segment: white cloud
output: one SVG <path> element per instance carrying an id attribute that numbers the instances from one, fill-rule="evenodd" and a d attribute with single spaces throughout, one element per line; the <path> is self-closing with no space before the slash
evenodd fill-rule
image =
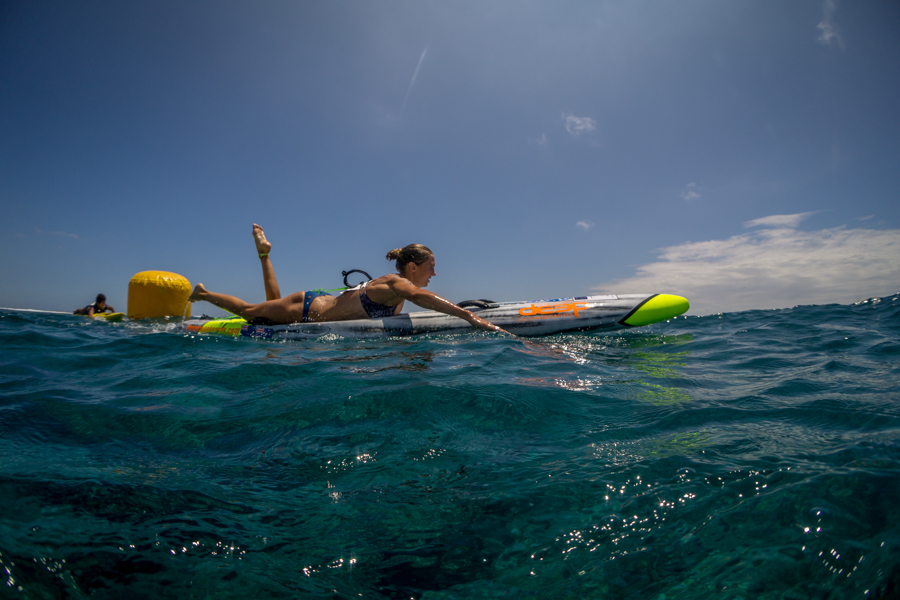
<path id="1" fill-rule="evenodd" d="M 844 47 L 843 41 L 836 28 L 833 21 L 833 15 L 836 8 L 836 4 L 835 0 L 826 0 L 824 4 L 823 13 L 823 17 L 817 27 L 821 32 L 819 36 L 818 41 L 824 45 L 828 45 L 837 44 L 843 51 Z"/>
<path id="2" fill-rule="evenodd" d="M 688 183 L 686 190 L 680 194 L 680 197 L 686 201 L 689 201 L 697 199 L 701 197 L 698 191 L 699 188 L 696 183 Z"/>
<path id="3" fill-rule="evenodd" d="M 542 134 L 538 137 L 532 138 L 528 138 L 529 143 L 534 143 L 540 145 L 544 145 L 547 143 L 547 139 L 545 134 Z"/>
<path id="4" fill-rule="evenodd" d="M 578 136 L 584 133 L 590 132 L 596 130 L 596 124 L 595 120 L 589 117 L 577 117 L 570 113 L 569 115 L 562 114 L 566 129 L 572 136 Z"/>
<path id="5" fill-rule="evenodd" d="M 808 212 L 785 215 L 773 215 L 745 222 L 744 228 L 761 227 L 784 227 L 795 228 L 801 221 L 814 214 L 819 211 Z"/>
<path id="6" fill-rule="evenodd" d="M 786 217 L 799 215 L 777 215 L 748 222 L 776 226 L 721 240 L 692 242 L 661 249 L 659 261 L 639 267 L 634 277 L 606 283 L 592 289 L 610 293 L 671 293 L 685 296 L 691 303 L 690 314 L 707 314 L 754 309 L 784 308 L 804 304 L 849 303 L 870 297 L 889 295 L 900 291 L 900 230 L 850 229 L 842 227 L 806 232 L 793 229 Z"/>
<path id="7" fill-rule="evenodd" d="M 582 228 L 585 231 L 591 228 L 595 225 L 595 223 L 589 220 L 584 220 L 576 222 L 576 227 Z"/>

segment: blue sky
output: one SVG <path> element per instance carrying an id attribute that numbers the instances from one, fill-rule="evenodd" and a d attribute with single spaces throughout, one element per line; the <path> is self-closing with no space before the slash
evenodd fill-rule
<path id="1" fill-rule="evenodd" d="M 340 270 L 362 268 L 377 276 L 392 269 L 383 254 L 407 243 L 424 243 L 436 252 L 438 275 L 428 288 L 454 301 L 472 298 L 522 300 L 602 292 L 671 292 L 689 297 L 693 314 L 857 300 L 900 292 L 900 9 L 895 3 L 805 2 L 472 2 L 100 1 L 86 2 L 6 1 L 0 10 L 0 306 L 71 311 L 103 291 L 115 307 L 125 309 L 128 280 L 140 270 L 167 270 L 251 301 L 265 299 L 249 226 L 258 221 L 275 245 L 272 256 L 283 292 L 340 285 Z"/>

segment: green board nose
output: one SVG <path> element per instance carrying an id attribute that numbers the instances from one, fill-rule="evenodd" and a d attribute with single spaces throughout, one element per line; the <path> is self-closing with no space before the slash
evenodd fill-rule
<path id="1" fill-rule="evenodd" d="M 680 296 L 665 294 L 658 294 L 646 301 L 626 317 L 619 322 L 628 326 L 642 326 L 666 320 L 682 314 L 688 310 L 690 306 L 687 299 Z"/>

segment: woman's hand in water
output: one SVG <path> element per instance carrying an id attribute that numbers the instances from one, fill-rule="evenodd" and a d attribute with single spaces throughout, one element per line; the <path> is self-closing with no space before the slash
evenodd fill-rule
<path id="1" fill-rule="evenodd" d="M 508 335 L 514 335 L 500 327 L 489 322 L 468 311 L 472 317 L 471 319 L 467 319 L 474 327 Z"/>

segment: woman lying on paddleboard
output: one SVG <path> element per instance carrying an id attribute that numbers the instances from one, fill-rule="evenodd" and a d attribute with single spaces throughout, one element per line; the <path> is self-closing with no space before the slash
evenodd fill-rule
<path id="1" fill-rule="evenodd" d="M 205 301 L 252 322 L 263 324 L 285 324 L 299 322 L 315 322 L 388 317 L 399 315 L 406 299 L 421 307 L 461 318 L 477 328 L 503 333 L 507 332 L 472 313 L 437 295 L 424 289 L 435 274 L 435 259 L 433 253 L 424 245 L 414 244 L 388 252 L 386 259 L 395 261 L 398 274 L 388 274 L 362 284 L 337 296 L 315 291 L 297 292 L 282 298 L 269 254 L 272 246 L 266 239 L 261 226 L 253 224 L 253 234 L 261 262 L 267 301 L 255 305 L 229 295 L 207 291 L 201 283 L 197 284 L 189 298 L 190 302 Z"/>

